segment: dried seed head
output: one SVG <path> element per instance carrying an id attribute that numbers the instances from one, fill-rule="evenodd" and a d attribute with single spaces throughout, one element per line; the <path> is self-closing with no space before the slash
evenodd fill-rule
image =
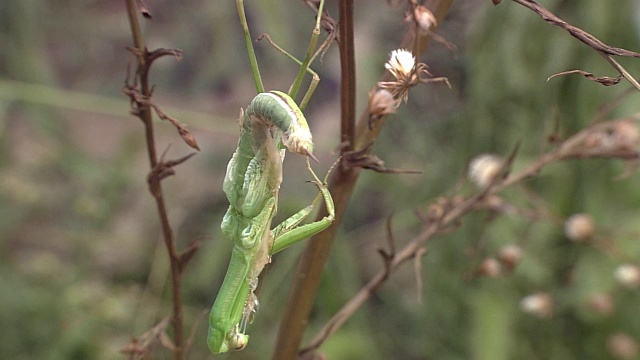
<path id="1" fill-rule="evenodd" d="M 611 297 L 608 293 L 598 293 L 589 297 L 587 303 L 589 307 L 596 312 L 604 315 L 608 315 L 612 313 L 614 309 L 613 299 Z"/>
<path id="2" fill-rule="evenodd" d="M 520 305 L 521 310 L 525 312 L 536 316 L 542 318 L 550 318 L 553 314 L 553 298 L 549 294 L 541 292 L 526 296 L 521 300 Z"/>
<path id="3" fill-rule="evenodd" d="M 500 276 L 502 273 L 502 267 L 499 261 L 494 258 L 486 258 L 480 265 L 477 270 L 477 274 L 481 276 L 494 277 Z"/>
<path id="4" fill-rule="evenodd" d="M 623 333 L 617 333 L 610 336 L 607 340 L 607 347 L 612 356 L 616 359 L 626 360 L 631 359 L 636 359 L 638 354 L 638 344 L 635 339 L 631 336 L 627 334 Z"/>
<path id="5" fill-rule="evenodd" d="M 472 159 L 469 164 L 468 175 L 469 179 L 481 189 L 486 189 L 495 179 L 500 173 L 504 163 L 504 160 L 499 156 L 491 154 L 482 154 Z"/>
<path id="6" fill-rule="evenodd" d="M 567 219 L 564 226 L 564 232 L 568 239 L 575 242 L 583 242 L 587 241 L 592 238 L 595 231 L 595 226 L 593 220 L 590 215 L 584 214 L 574 214 Z"/>
<path id="7" fill-rule="evenodd" d="M 502 247 L 499 251 L 498 258 L 505 266 L 509 271 L 513 271 L 520 262 L 522 258 L 523 254 L 522 248 L 517 245 L 513 244 L 509 244 Z"/>
<path id="8" fill-rule="evenodd" d="M 414 10 L 414 17 L 417 24 L 420 29 L 425 32 L 429 32 L 433 26 L 437 26 L 437 21 L 434 15 L 425 7 L 419 4 Z"/>
<path id="9" fill-rule="evenodd" d="M 630 289 L 634 289 L 640 287 L 640 268 L 636 265 L 628 264 L 624 264 L 617 267 L 614 273 L 614 277 L 618 283 Z"/>

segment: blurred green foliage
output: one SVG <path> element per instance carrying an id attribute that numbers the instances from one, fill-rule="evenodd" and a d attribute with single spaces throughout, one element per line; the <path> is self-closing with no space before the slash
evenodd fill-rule
<path id="1" fill-rule="evenodd" d="M 0 359 L 116 359 L 132 336 L 140 336 L 171 311 L 166 259 L 154 206 L 146 189 L 147 164 L 141 124 L 128 114 L 128 103 L 119 93 L 132 57 L 124 48 L 132 42 L 122 2 L 5 0 L 0 3 L 0 147 Z M 613 180 L 625 167 L 619 160 L 581 160 L 554 165 L 503 195 L 522 207 L 544 207 L 561 218 L 583 211 L 595 219 L 597 233 L 610 247 L 571 243 L 563 234 L 562 223 L 477 213 L 468 215 L 456 231 L 431 241 L 421 267 L 422 303 L 418 302 L 412 264 L 400 269 L 362 309 L 320 349 L 331 359 L 615 359 L 609 345 L 612 334 L 624 333 L 637 341 L 640 336 L 639 293 L 616 285 L 612 272 L 623 262 L 637 263 L 640 255 L 637 174 L 623 180 Z M 412 210 L 425 208 L 441 194 L 452 195 L 471 157 L 488 152 L 508 155 L 519 142 L 521 146 L 513 170 L 523 168 L 547 149 L 546 140 L 557 124 L 560 136 L 568 136 L 589 124 L 601 107 L 620 97 L 627 85 L 605 88 L 576 75 L 545 80 L 554 73 L 579 68 L 602 76 L 615 73 L 601 57 L 559 28 L 553 28 L 522 7 L 507 1 L 493 8 L 490 1 L 456 1 L 439 33 L 459 47 L 455 54 L 434 42 L 424 59 L 433 74 L 451 78 L 453 91 L 436 84 L 413 89 L 408 104 L 391 117 L 373 150 L 391 167 L 424 170 L 424 175 L 362 174 L 326 271 L 307 336 L 312 336 L 383 264 L 375 248 L 385 245 L 385 221 L 392 213 L 395 239 L 400 247 L 421 228 Z M 172 220 L 181 249 L 196 239 L 204 244 L 183 278 L 187 326 L 195 332 L 191 359 L 211 358 L 206 349 L 206 315 L 224 275 L 231 246 L 217 228 L 227 205 L 221 187 L 226 164 L 235 147 L 237 111 L 255 95 L 233 1 L 147 1 L 155 19 L 143 22 L 148 47 L 178 47 L 186 53 L 180 62 L 163 58 L 152 71 L 156 103 L 190 125 L 203 150 L 164 182 Z M 357 2 L 356 32 L 359 106 L 363 106 L 403 28 L 403 8 L 390 9 L 380 0 L 372 7 Z M 562 18 L 615 46 L 638 50 L 634 1 L 548 0 L 543 4 Z M 247 350 L 218 358 L 259 359 L 271 352 L 301 245 L 276 256 L 260 294 L 262 307 L 250 329 L 251 341 Z M 249 22 L 254 35 L 267 31 L 279 44 L 300 56 L 305 50 L 313 17 L 302 2 L 247 1 Z M 323 79 L 308 110 L 323 167 L 333 162 L 331 152 L 338 144 L 337 51 L 334 46 L 315 67 Z M 278 217 L 282 219 L 311 202 L 316 190 L 305 181 L 303 161 L 290 156 L 287 161 Z M 286 89 L 295 75 L 295 66 L 264 44 L 259 44 L 258 55 L 267 88 Z M 508 244 L 519 244 L 525 255 L 513 273 L 493 278 L 472 276 L 482 262 Z M 523 313 L 519 304 L 525 295 L 546 292 L 554 298 L 553 316 L 545 318 Z M 168 124 L 158 122 L 158 138 L 169 159 L 189 153 Z M 598 312 L 588 305 L 594 294 L 609 294 L 614 304 L 610 313 Z M 633 96 L 615 108 L 609 117 L 623 117 L 637 112 Z M 638 73 L 637 59 L 620 60 L 632 74 Z M 170 358 L 170 353 L 157 346 L 152 358 Z"/>

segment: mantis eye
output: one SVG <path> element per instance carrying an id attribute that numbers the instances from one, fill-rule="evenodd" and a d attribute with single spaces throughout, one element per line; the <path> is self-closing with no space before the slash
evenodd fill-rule
<path id="1" fill-rule="evenodd" d="M 248 338 L 250 337 L 244 334 L 235 334 L 230 338 L 229 345 L 230 349 L 237 351 L 243 350 L 246 346 L 248 343 Z"/>

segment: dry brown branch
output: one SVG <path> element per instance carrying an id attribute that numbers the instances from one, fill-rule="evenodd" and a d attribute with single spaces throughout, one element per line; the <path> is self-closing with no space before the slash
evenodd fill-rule
<path id="1" fill-rule="evenodd" d="M 144 3 L 140 0 L 125 0 L 134 46 L 127 49 L 137 58 L 137 66 L 133 80 L 129 82 L 129 71 L 127 71 L 127 77 L 123 91 L 131 100 L 131 113 L 140 118 L 144 126 L 148 157 L 151 170 L 147 178 L 149 190 L 155 200 L 165 245 L 169 256 L 171 271 L 171 285 L 173 301 L 173 314 L 171 321 L 173 328 L 173 342 L 161 331 L 157 336 L 165 346 L 172 351 L 176 360 L 183 360 L 185 352 L 181 290 L 181 280 L 184 267 L 190 257 L 197 247 L 194 247 L 184 255 L 178 252 L 173 231 L 168 218 L 168 212 L 164 199 L 161 181 L 174 173 L 174 167 L 190 158 L 192 154 L 179 159 L 165 162 L 162 157 L 158 160 L 154 132 L 152 108 L 159 117 L 170 121 L 178 129 L 180 134 L 187 143 L 194 148 L 198 148 L 195 138 L 187 131 L 185 126 L 172 117 L 166 115 L 150 100 L 154 90 L 149 83 L 149 70 L 155 60 L 168 55 L 180 58 L 182 51 L 175 49 L 159 49 L 149 52 L 145 46 L 138 18 L 138 12 L 142 13 L 144 17 L 151 18 Z M 170 321 L 166 320 L 165 328 Z"/>
<path id="2" fill-rule="evenodd" d="M 148 354 L 151 350 L 151 346 L 157 341 L 161 341 L 160 338 L 165 332 L 170 322 L 170 317 L 165 317 L 156 325 L 138 338 L 133 338 L 131 342 L 124 347 L 121 352 L 129 355 L 130 360 L 138 359 Z"/>
<path id="3" fill-rule="evenodd" d="M 593 49 L 604 53 L 610 55 L 632 57 L 640 58 L 640 53 L 635 52 L 620 48 L 611 46 L 604 43 L 589 33 L 573 25 L 569 24 L 552 13 L 534 0 L 512 0 L 515 2 L 530 9 L 542 17 L 547 22 L 552 25 L 561 27 L 567 31 L 573 36 Z"/>
<path id="4" fill-rule="evenodd" d="M 495 210 L 509 212 L 534 219 L 539 215 L 519 210 L 501 201 L 491 201 L 499 198 L 497 194 L 503 190 L 538 174 L 544 167 L 561 161 L 579 158 L 595 158 L 600 157 L 624 159 L 636 159 L 640 154 L 635 150 L 640 142 L 640 136 L 634 123 L 635 133 L 630 137 L 623 136 L 621 131 L 631 131 L 630 120 L 615 120 L 594 125 L 577 133 L 564 141 L 556 148 L 542 155 L 535 161 L 518 172 L 502 177 L 496 177 L 493 183 L 483 191 L 467 198 L 461 198 L 457 195 L 447 198 L 440 198 L 430 208 L 430 213 L 423 220 L 424 227 L 421 233 L 407 243 L 384 267 L 325 324 L 306 348 L 301 351 L 303 355 L 314 351 L 367 301 L 387 279 L 389 274 L 403 263 L 419 256 L 424 250 L 425 243 L 461 220 L 463 216 L 474 210 L 491 208 Z M 516 152 L 511 154 L 511 159 Z M 628 142 L 633 139 L 633 143 Z"/>

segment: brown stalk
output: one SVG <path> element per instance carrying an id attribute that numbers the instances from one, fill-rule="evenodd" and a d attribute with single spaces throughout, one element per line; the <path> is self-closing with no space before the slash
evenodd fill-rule
<path id="1" fill-rule="evenodd" d="M 318 288 L 323 269 L 329 254 L 332 242 L 345 211 L 361 168 L 348 168 L 344 156 L 341 163 L 333 173 L 329 181 L 329 188 L 335 204 L 336 218 L 332 225 L 326 230 L 315 236 L 308 242 L 298 266 L 289 298 L 286 312 L 281 324 L 274 353 L 272 358 L 280 360 L 296 359 Z M 340 11 L 339 32 L 340 53 L 342 77 L 341 92 L 341 133 L 342 153 L 361 149 L 373 143 L 385 122 L 383 116 L 370 128 L 368 110 L 363 111 L 356 125 L 355 120 L 355 78 L 353 36 L 353 0 L 341 0 L 339 6 Z M 431 10 L 437 20 L 438 24 L 442 23 L 453 0 L 426 0 L 424 6 Z M 410 28 L 405 34 L 400 47 L 413 48 L 416 43 L 415 36 L 417 32 Z M 426 50 L 430 38 L 430 34 L 420 34 L 417 47 L 422 51 Z M 318 216 L 323 217 L 325 213 L 324 208 Z M 390 80 L 387 73 L 382 80 Z"/>
<path id="2" fill-rule="evenodd" d="M 163 237 L 170 259 L 173 300 L 173 314 L 172 318 L 173 330 L 174 359 L 179 360 L 184 359 L 184 351 L 182 301 L 180 292 L 181 280 L 181 266 L 180 255 L 176 247 L 174 235 L 169 222 L 161 184 L 161 179 L 172 171 L 173 165 L 158 161 L 154 133 L 151 102 L 137 102 L 133 113 L 143 121 L 148 155 L 151 171 L 148 178 L 149 189 L 155 200 L 157 209 L 161 224 Z M 141 96 L 148 100 L 152 94 L 152 89 L 149 85 L 148 72 L 151 59 L 147 57 L 148 53 L 145 46 L 138 18 L 138 12 L 146 9 L 141 9 L 137 0 L 125 0 L 134 44 L 134 54 L 137 59 L 137 69 L 135 75 L 136 79 L 134 83 L 139 83 Z"/>

